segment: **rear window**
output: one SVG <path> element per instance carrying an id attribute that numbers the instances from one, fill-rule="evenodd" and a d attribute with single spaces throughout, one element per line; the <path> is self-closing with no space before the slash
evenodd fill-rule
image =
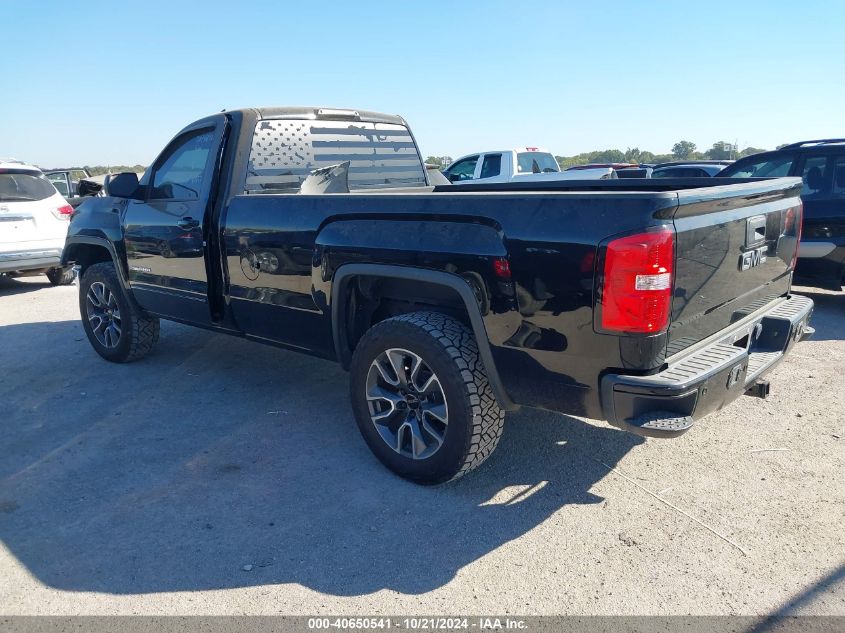
<path id="1" fill-rule="evenodd" d="M 56 193 L 55 187 L 41 174 L 35 174 L 31 172 L 16 172 L 5 171 L 0 174 L 0 202 L 38 201 L 48 198 Z"/>
<path id="2" fill-rule="evenodd" d="M 519 173 L 542 173 L 559 172 L 559 167 L 557 162 L 552 154 L 541 152 L 521 152 L 517 154 L 517 168 Z"/>
<path id="3" fill-rule="evenodd" d="M 313 170 L 349 161 L 349 190 L 377 189 L 426 185 L 425 171 L 409 129 L 401 125 L 380 123 L 285 119 L 259 121 L 254 132 L 245 186 L 247 191 L 258 193 L 298 193 L 303 181 Z"/>

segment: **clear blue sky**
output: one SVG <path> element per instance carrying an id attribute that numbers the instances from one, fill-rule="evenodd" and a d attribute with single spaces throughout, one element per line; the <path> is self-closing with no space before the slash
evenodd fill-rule
<path id="1" fill-rule="evenodd" d="M 765 148 L 805 138 L 845 136 L 845 2 L 752 0 L 563 2 L 428 1 L 196 2 L 142 0 L 138 2 L 3 1 L 0 50 L 0 156 L 12 156 L 44 166 L 149 163 L 172 135 L 191 120 L 222 109 L 259 105 L 328 105 L 399 113 L 409 121 L 425 154 L 459 154 L 500 147 L 537 144 L 566 155 L 594 149 L 637 147 L 663 153 L 677 140 L 688 138 L 704 150 L 720 139 Z"/>

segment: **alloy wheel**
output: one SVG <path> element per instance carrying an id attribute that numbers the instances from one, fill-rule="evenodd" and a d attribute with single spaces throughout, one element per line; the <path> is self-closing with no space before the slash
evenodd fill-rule
<path id="1" fill-rule="evenodd" d="M 118 346 L 121 336 L 121 317 L 116 298 L 113 292 L 101 282 L 95 282 L 90 285 L 86 297 L 86 306 L 87 316 L 93 333 L 98 342 L 106 348 L 111 349 Z"/>
<path id="2" fill-rule="evenodd" d="M 426 459 L 436 453 L 443 444 L 448 423 L 448 409 L 442 385 L 428 364 L 418 355 L 411 351 L 399 348 L 391 348 L 379 354 L 369 368 L 366 384 L 366 396 L 372 422 L 383 441 L 400 455 L 416 460 Z"/>

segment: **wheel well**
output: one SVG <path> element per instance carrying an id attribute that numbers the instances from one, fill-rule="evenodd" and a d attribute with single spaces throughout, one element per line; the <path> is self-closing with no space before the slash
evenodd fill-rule
<path id="1" fill-rule="evenodd" d="M 71 250 L 66 259 L 79 266 L 83 270 L 97 263 L 104 262 L 112 262 L 112 256 L 108 249 L 102 246 L 87 244 L 76 244 L 71 246 Z"/>
<path id="2" fill-rule="evenodd" d="M 446 314 L 472 327 L 467 308 L 460 294 L 451 287 L 429 282 L 403 279 L 396 279 L 368 276 L 357 276 L 349 280 L 344 299 L 343 324 L 350 355 L 366 331 L 375 324 L 389 318 L 403 314 L 428 310 Z"/>

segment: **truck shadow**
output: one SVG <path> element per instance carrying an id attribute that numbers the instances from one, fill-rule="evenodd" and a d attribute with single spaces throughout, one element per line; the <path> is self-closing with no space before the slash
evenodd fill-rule
<path id="1" fill-rule="evenodd" d="M 0 455 L 0 540 L 28 571 L 44 584 L 64 590 L 125 594 L 216 589 L 293 582 L 324 593 L 351 596 L 387 589 L 413 594 L 434 590 L 450 581 L 459 570 L 536 527 L 569 505 L 603 503 L 590 489 L 608 473 L 600 461 L 612 466 L 643 440 L 636 436 L 555 414 L 526 410 L 510 416 L 498 452 L 479 470 L 457 482 L 434 488 L 419 487 L 395 477 L 376 462 L 358 435 L 347 400 L 347 375 L 332 363 L 166 322 L 157 352 L 133 365 L 111 365 L 94 355 L 76 321 L 0 326 L 0 371 L 12 378 L 0 384 L 6 414 L 0 423 L 5 449 Z"/>
<path id="2" fill-rule="evenodd" d="M 836 292 L 820 290 L 807 287 L 795 288 L 796 293 L 806 296 L 814 301 L 815 305 L 814 312 L 809 324 L 817 330 L 810 340 L 822 341 L 827 340 L 845 340 L 845 292 Z"/>
<path id="3" fill-rule="evenodd" d="M 27 292 L 31 292 L 49 287 L 51 285 L 47 279 L 47 277 L 42 275 L 27 277 L 25 281 L 21 279 L 11 278 L 0 275 L 0 298 Z"/>

